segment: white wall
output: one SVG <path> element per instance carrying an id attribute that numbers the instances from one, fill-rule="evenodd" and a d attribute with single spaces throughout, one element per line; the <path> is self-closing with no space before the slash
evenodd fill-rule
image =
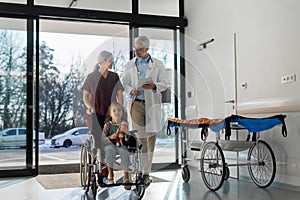
<path id="1" fill-rule="evenodd" d="M 215 62 L 221 58 L 227 57 L 228 64 L 234 68 L 236 58 L 236 88 L 231 88 L 236 91 L 237 109 L 238 114 L 249 116 L 267 116 L 279 113 L 287 114 L 288 138 L 282 138 L 279 129 L 275 128 L 263 134 L 263 138 L 273 147 L 277 161 L 277 173 L 275 179 L 275 183 L 300 186 L 300 152 L 297 147 L 299 145 L 300 137 L 299 117 L 300 111 L 300 69 L 299 65 L 300 51 L 300 25 L 300 15 L 299 11 L 300 1 L 294 0 L 285 1 L 279 0 L 249 0 L 245 1 L 233 0 L 220 1 L 216 0 L 190 0 L 185 2 L 185 14 L 188 20 L 188 26 L 186 30 L 186 77 L 192 88 L 187 87 L 187 91 L 195 89 L 195 95 L 187 99 L 187 106 L 196 105 L 198 110 L 194 117 L 201 117 L 205 116 L 212 117 L 221 116 L 224 112 L 218 113 L 214 110 L 218 108 L 224 110 L 224 99 L 227 100 L 225 91 L 230 89 L 225 80 L 224 88 L 220 89 L 219 79 L 226 79 L 225 71 L 219 70 L 225 67 Z M 221 40 L 230 41 L 236 33 L 236 56 L 234 50 L 230 53 L 222 51 L 212 54 L 210 52 L 212 48 L 227 49 L 234 48 L 234 44 L 217 44 Z M 204 53 L 196 48 L 197 44 L 206 41 L 215 37 L 215 42 L 208 45 Z M 283 75 L 296 74 L 296 82 L 282 84 L 281 80 Z M 213 88 L 218 91 L 213 97 L 219 99 L 212 102 L 209 98 L 211 94 L 207 88 Z M 205 74 L 205 78 L 208 86 L 203 83 L 201 74 Z M 242 83 L 247 83 L 247 89 L 242 88 Z M 221 72 L 217 77 L 216 71 Z M 206 72 L 211 69 L 210 73 Z"/>

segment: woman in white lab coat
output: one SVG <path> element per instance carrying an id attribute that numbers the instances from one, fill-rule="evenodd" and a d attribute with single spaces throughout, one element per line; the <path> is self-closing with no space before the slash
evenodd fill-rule
<path id="1" fill-rule="evenodd" d="M 168 78 L 166 72 L 165 67 L 161 61 L 155 58 L 153 58 L 147 53 L 149 46 L 149 42 L 148 38 L 144 36 L 141 36 L 136 39 L 135 45 L 135 51 L 136 57 L 131 60 L 126 64 L 123 79 L 122 77 L 123 86 L 127 95 L 130 97 L 128 104 L 128 110 L 131 129 L 137 129 L 138 131 L 137 135 L 140 143 L 142 143 L 142 150 L 143 154 L 142 167 L 145 179 L 149 179 L 149 173 L 151 170 L 154 147 L 157 133 L 162 129 L 162 118 L 161 114 L 162 92 L 168 88 Z M 141 62 L 144 62 L 144 71 L 139 67 Z M 139 110 L 143 110 L 140 115 Z"/>

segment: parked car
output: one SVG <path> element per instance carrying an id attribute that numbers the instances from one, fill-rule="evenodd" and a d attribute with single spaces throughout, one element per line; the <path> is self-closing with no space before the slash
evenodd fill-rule
<path id="1" fill-rule="evenodd" d="M 72 129 L 71 129 L 61 134 L 59 134 L 51 138 L 51 143 L 50 147 L 54 148 L 61 147 L 65 147 L 67 148 L 73 145 L 82 145 L 88 138 L 88 127 L 77 127 Z"/>
<path id="2" fill-rule="evenodd" d="M 0 146 L 1 148 L 6 147 L 18 147 L 25 148 L 26 146 L 26 137 L 27 131 L 26 133 L 26 128 L 8 128 L 1 131 L 0 132 Z M 44 144 L 45 142 L 44 134 L 43 132 L 39 132 L 39 144 Z M 33 138 L 35 141 L 35 132 L 34 130 Z"/>

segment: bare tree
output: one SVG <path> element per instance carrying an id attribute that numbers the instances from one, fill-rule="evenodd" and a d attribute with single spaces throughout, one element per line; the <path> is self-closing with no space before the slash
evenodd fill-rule
<path id="1" fill-rule="evenodd" d="M 54 66 L 52 62 L 53 58 L 53 51 L 55 50 L 48 47 L 44 41 L 40 49 L 40 55 L 41 53 L 40 62 L 40 99 L 39 97 L 40 105 L 40 125 L 41 129 L 45 132 L 47 138 L 50 138 L 58 133 L 62 132 L 71 127 L 75 126 L 75 115 L 80 115 L 82 104 L 82 95 L 78 89 L 79 84 L 82 83 L 83 79 L 79 69 L 80 66 L 82 66 L 82 58 L 80 57 L 75 61 L 72 59 L 73 64 L 71 64 L 70 71 L 65 74 L 60 72 L 57 67 Z M 80 125 L 84 123 L 84 121 L 79 123 Z M 83 116 L 80 117 L 84 120 Z"/>
<path id="2" fill-rule="evenodd" d="M 70 70 L 71 79 L 71 83 L 73 88 L 73 117 L 73 121 L 72 126 L 82 127 L 83 126 L 87 126 L 86 120 L 86 116 L 85 111 L 86 111 L 85 106 L 82 99 L 83 94 L 82 91 L 82 86 L 84 79 L 85 78 L 81 69 L 85 67 L 84 64 L 84 58 L 80 56 L 76 57 L 78 58 L 72 60 L 72 64 Z"/>
<path id="3" fill-rule="evenodd" d="M 0 101 L 4 108 L 0 109 L 0 115 L 2 123 L 2 128 L 15 127 L 25 127 L 26 125 L 26 71 L 26 52 L 24 47 L 23 38 L 24 35 L 20 32 L 5 30 L 1 30 L 0 33 L 0 72 Z"/>

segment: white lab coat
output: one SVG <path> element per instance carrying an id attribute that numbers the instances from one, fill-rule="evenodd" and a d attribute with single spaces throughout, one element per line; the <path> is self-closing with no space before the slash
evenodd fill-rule
<path id="1" fill-rule="evenodd" d="M 146 133 L 158 133 L 162 128 L 162 119 L 161 113 L 162 109 L 161 105 L 162 101 L 162 96 L 161 92 L 167 89 L 168 85 L 168 79 L 167 74 L 165 68 L 163 64 L 160 60 L 153 58 L 149 61 L 146 73 L 146 78 L 150 76 L 156 85 L 156 91 L 150 90 L 144 90 L 145 100 L 145 107 L 147 115 L 150 117 L 150 123 L 146 125 Z M 134 58 L 127 63 L 125 67 L 124 75 L 122 78 L 123 86 L 125 90 L 126 94 L 130 94 L 131 90 L 138 87 L 138 75 L 137 68 L 134 61 L 138 58 Z M 128 115 L 130 127 L 128 128 L 132 129 L 132 125 L 130 117 L 131 109 L 133 101 L 134 103 L 135 96 L 128 95 L 131 96 L 127 107 L 128 111 Z M 148 119 L 145 120 L 148 121 Z"/>

